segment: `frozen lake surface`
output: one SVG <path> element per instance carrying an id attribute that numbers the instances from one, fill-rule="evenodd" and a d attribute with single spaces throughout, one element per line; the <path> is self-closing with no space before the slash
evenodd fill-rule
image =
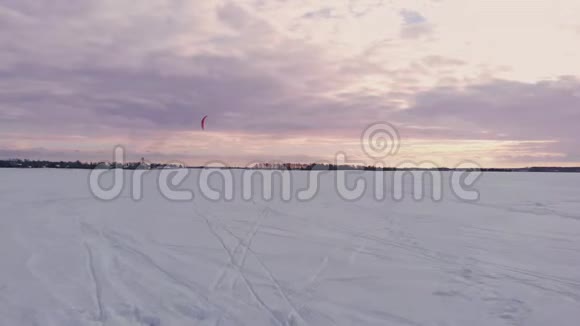
<path id="1" fill-rule="evenodd" d="M 260 199 L 244 200 L 237 195 L 233 201 L 210 201 L 196 192 L 194 201 L 174 202 L 163 197 L 156 186 L 157 171 L 146 174 L 142 200 L 132 200 L 128 183 L 119 199 L 107 202 L 92 197 L 88 184 L 88 170 L 4 170 L 0 171 L 0 325 L 150 325 L 452 325 L 561 325 L 580 326 L 580 174 L 485 173 L 475 185 L 482 197 L 476 202 L 464 202 L 444 190 L 442 201 L 412 199 L 375 201 L 371 193 L 356 201 L 344 201 L 336 193 L 331 172 L 321 176 L 319 193 L 308 202 Z M 194 170 L 182 187 L 194 189 L 199 171 Z M 306 172 L 292 172 L 296 184 L 305 184 Z M 373 172 L 360 174 L 371 181 Z"/>

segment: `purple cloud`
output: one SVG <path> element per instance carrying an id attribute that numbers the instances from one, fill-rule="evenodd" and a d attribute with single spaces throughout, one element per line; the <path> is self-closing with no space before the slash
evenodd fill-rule
<path id="1" fill-rule="evenodd" d="M 289 137 L 329 137 L 356 140 L 364 126 L 377 121 L 389 121 L 398 125 L 404 137 L 411 139 L 544 141 L 524 151 L 563 153 L 565 161 L 579 161 L 577 121 L 580 117 L 580 83 L 572 77 L 530 83 L 501 80 L 474 82 L 464 87 L 425 87 L 420 81 L 426 77 L 449 81 L 450 86 L 463 83 L 452 73 L 468 65 L 466 61 L 430 52 L 410 60 L 405 66 L 376 61 L 383 53 L 396 52 L 401 39 L 387 37 L 352 55 L 335 56 L 323 46 L 285 33 L 247 6 L 231 3 L 205 3 L 158 1 L 157 6 L 121 1 L 112 8 L 97 0 L 74 2 L 58 1 L 6 0 L 0 2 L 0 43 L 0 137 L 17 140 L 27 135 L 37 136 L 13 148 L 2 148 L 4 154 L 15 153 L 46 155 L 52 148 L 43 148 L 38 140 L 45 136 L 63 137 L 78 136 L 87 141 L 86 148 L 80 142 L 78 149 L 90 154 L 90 141 L 107 138 L 136 141 L 197 130 L 201 116 L 210 115 L 212 132 L 240 133 L 278 139 Z M 418 11 L 404 10 L 399 12 L 403 20 L 401 35 L 404 42 L 422 42 L 422 37 L 434 33 L 433 25 Z M 295 13 L 296 19 L 334 17 L 330 8 Z"/>

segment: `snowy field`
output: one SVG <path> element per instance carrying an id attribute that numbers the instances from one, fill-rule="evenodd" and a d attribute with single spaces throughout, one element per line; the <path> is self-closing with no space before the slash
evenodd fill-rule
<path id="1" fill-rule="evenodd" d="M 475 183 L 482 196 L 478 202 L 463 202 L 444 190 L 442 201 L 404 199 L 375 201 L 370 193 L 358 201 L 345 201 L 335 193 L 332 173 L 322 175 L 319 194 L 309 202 L 258 199 L 244 201 L 236 194 L 235 201 L 210 201 L 197 193 L 194 201 L 174 202 L 163 198 L 156 186 L 156 171 L 146 175 L 142 201 L 132 200 L 128 184 L 120 198 L 109 202 L 94 199 L 88 187 L 88 171 L 0 169 L 0 326 L 33 325 L 75 325 L 321 325 L 487 325 L 580 325 L 580 174 L 486 173 Z M 199 171 L 194 170 L 182 187 L 193 189 Z M 305 184 L 306 172 L 293 172 L 293 182 Z M 361 176 L 372 180 L 371 171 Z"/>

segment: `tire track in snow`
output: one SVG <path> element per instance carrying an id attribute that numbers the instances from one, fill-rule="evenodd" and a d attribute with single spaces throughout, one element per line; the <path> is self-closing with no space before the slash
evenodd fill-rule
<path id="1" fill-rule="evenodd" d="M 322 260 L 318 267 L 315 271 L 311 276 L 308 281 L 304 286 L 303 291 L 305 292 L 316 285 L 318 279 L 322 274 L 327 267 L 328 265 L 329 257 L 325 256 Z M 300 311 L 302 311 L 307 304 L 306 302 L 302 302 L 299 307 L 295 308 L 297 314 L 301 316 Z"/>
<path id="2" fill-rule="evenodd" d="M 213 283 L 211 287 L 212 291 L 216 291 L 220 287 L 224 280 L 229 269 L 230 271 L 232 266 L 237 264 L 236 259 L 236 255 L 240 247 L 242 247 L 244 242 L 251 244 L 253 240 L 259 229 L 262 219 L 266 217 L 267 213 L 267 209 L 263 209 L 262 214 L 255 220 L 254 226 L 252 230 L 246 237 L 243 241 L 239 241 L 233 250 L 231 250 L 225 246 L 225 242 L 219 235 L 214 233 L 214 236 L 220 238 L 222 243 L 225 248 L 226 252 L 230 258 L 229 265 L 221 269 L 217 277 Z M 209 221 L 208 217 L 196 210 L 197 215 L 202 216 L 210 228 L 210 229 L 215 231 L 213 225 Z M 241 260 L 243 261 L 239 264 L 243 268 L 247 254 L 247 249 L 244 249 Z M 232 289 L 235 288 L 235 283 L 230 285 L 230 290 L 234 290 Z"/>
<path id="3" fill-rule="evenodd" d="M 99 229 L 83 221 L 81 225 L 84 234 L 88 234 L 93 237 L 97 237 L 102 241 L 107 241 L 110 243 L 111 247 L 126 253 L 157 271 L 172 283 L 177 286 L 178 289 L 186 290 L 196 299 L 198 303 L 205 307 L 206 312 L 217 311 L 223 316 L 230 317 L 234 320 L 237 320 L 233 315 L 222 307 L 211 302 L 207 296 L 203 294 L 205 292 L 201 288 L 175 275 L 158 264 L 152 257 L 124 242 L 121 238 L 126 238 L 128 237 L 111 230 Z M 131 241 L 135 240 L 129 239 Z"/>
<path id="4" fill-rule="evenodd" d="M 94 298 L 96 302 L 97 306 L 97 320 L 99 323 L 104 324 L 106 317 L 102 296 L 102 288 L 101 283 L 97 274 L 94 261 L 94 255 L 91 247 L 87 241 L 87 233 L 90 233 L 98 235 L 99 233 L 92 226 L 85 222 L 81 222 L 77 217 L 82 237 L 82 240 L 86 253 L 89 274 L 94 286 Z"/>
<path id="5" fill-rule="evenodd" d="M 545 207 L 532 209 L 528 209 L 516 208 L 503 205 L 492 204 L 477 202 L 465 202 L 456 200 L 457 203 L 470 205 L 487 208 L 490 208 L 510 213 L 517 213 L 528 214 L 538 216 L 556 216 L 562 218 L 575 220 L 580 221 L 580 216 L 559 211 L 551 208 Z"/>
<path id="6" fill-rule="evenodd" d="M 290 311 L 286 318 L 288 323 L 292 323 L 294 321 L 293 314 L 304 324 L 307 324 L 300 312 L 306 305 L 305 303 L 301 304 L 300 307 L 296 307 L 292 302 L 287 294 L 286 294 L 281 285 L 276 279 L 270 270 L 250 247 L 247 247 L 256 259 L 270 279 L 274 286 L 280 293 L 283 298 L 290 307 Z M 313 285 L 322 272 L 326 269 L 328 262 L 328 256 L 325 256 L 322 261 L 320 266 L 315 273 L 309 280 L 309 281 L 305 287 L 306 289 Z M 264 207 L 264 211 L 274 212 L 284 216 L 289 216 L 283 212 L 272 209 L 268 206 L 260 205 L 253 201 L 253 205 L 258 205 Z M 243 241 L 228 229 L 224 227 L 225 230 L 231 235 L 238 240 L 238 246 L 243 245 Z"/>
<path id="7" fill-rule="evenodd" d="M 87 253 L 89 269 L 90 275 L 94 285 L 94 294 L 97 305 L 97 313 L 98 318 L 97 320 L 101 323 L 105 322 L 106 317 L 103 304 L 102 295 L 102 288 L 99 281 L 96 271 L 94 263 L 94 259 L 91 247 L 85 241 L 84 243 L 85 249 Z"/>
<path id="8" fill-rule="evenodd" d="M 286 316 L 287 323 L 291 323 L 294 320 L 292 314 L 296 315 L 302 323 L 307 324 L 305 320 L 302 316 L 300 312 L 306 305 L 306 303 L 302 303 L 299 307 L 296 307 L 291 301 L 286 293 L 282 289 L 280 283 L 276 280 L 271 272 L 259 258 L 255 252 L 249 248 L 250 252 L 254 255 L 257 260 L 267 271 L 272 282 L 275 282 L 275 287 L 277 287 L 280 293 L 291 308 L 290 313 Z M 305 286 L 305 290 L 309 288 L 314 285 L 318 278 L 327 267 L 329 258 L 327 254 L 323 259 L 319 267 L 311 277 Z M 272 209 L 269 206 L 259 205 L 272 212 L 274 212 L 284 216 L 290 216 L 283 212 Z M 230 234 L 239 240 L 229 229 L 225 228 Z M 253 202 L 254 205 L 258 205 L 254 200 Z M 238 245 L 242 244 L 240 241 Z"/>
<path id="9" fill-rule="evenodd" d="M 363 238 L 381 244 L 401 249 L 417 257 L 430 260 L 444 268 L 447 266 L 456 266 L 462 257 L 452 254 L 433 249 L 429 249 L 420 245 L 394 241 L 375 236 L 362 234 L 353 236 Z M 507 277 L 514 275 L 523 275 L 541 280 L 553 282 L 561 285 L 571 290 L 570 292 L 557 289 L 550 289 L 551 291 L 565 295 L 579 302 L 579 296 L 576 292 L 580 289 L 580 283 L 576 280 L 542 273 L 498 263 L 480 259 L 474 259 L 474 261 L 482 266 L 490 266 L 505 272 Z M 533 282 L 523 283 L 531 287 Z M 405 235 L 404 238 L 409 238 L 409 235 Z"/>
<path id="10" fill-rule="evenodd" d="M 239 268 L 242 269 L 244 268 L 246 261 L 248 252 L 250 249 L 253 241 L 260 228 L 263 219 L 268 216 L 269 212 L 267 206 L 262 212 L 260 216 L 255 220 L 254 226 L 252 230 L 243 243 L 238 243 L 237 248 L 242 248 L 242 255 L 241 260 L 238 264 Z M 231 287 L 233 289 L 235 288 L 238 278 L 235 278 Z M 236 252 L 236 251 L 232 252 L 235 259 Z"/>
<path id="11" fill-rule="evenodd" d="M 130 254 L 149 265 L 151 267 L 159 272 L 174 283 L 182 288 L 186 288 L 192 292 L 196 297 L 201 298 L 209 305 L 209 300 L 203 293 L 202 289 L 175 275 L 157 263 L 152 257 L 141 251 L 127 244 L 122 241 L 116 236 L 112 232 L 103 230 L 102 233 L 104 237 L 108 240 L 116 247 Z"/>
<path id="12" fill-rule="evenodd" d="M 286 323 L 292 325 L 294 320 L 294 316 L 303 324 L 307 325 L 308 324 L 301 314 L 299 312 L 301 308 L 297 308 L 292 302 L 284 289 L 274 275 L 270 268 L 260 259 L 258 254 L 253 250 L 249 247 L 247 247 L 247 251 L 250 252 L 259 264 L 264 272 L 270 280 L 274 288 L 276 288 L 280 295 L 290 308 L 290 312 L 287 317 Z M 221 227 L 232 236 L 238 240 L 238 245 L 243 244 L 243 240 L 235 235 L 232 231 L 227 228 L 223 226 Z M 328 257 L 325 259 L 328 260 Z"/>
<path id="13" fill-rule="evenodd" d="M 272 272 L 258 256 L 254 251 L 248 248 L 261 266 L 275 287 L 286 302 L 290 306 L 291 310 L 287 317 L 287 322 L 291 324 L 295 324 L 291 321 L 295 321 L 294 317 L 298 318 L 298 321 L 303 324 L 307 325 L 307 323 L 296 307 L 289 298 L 285 292 L 279 281 L 275 278 Z"/>
<path id="14" fill-rule="evenodd" d="M 216 238 L 222 247 L 229 257 L 229 265 L 234 268 L 242 279 L 251 295 L 258 304 L 265 312 L 269 314 L 272 319 L 282 326 L 284 325 L 278 318 L 271 308 L 270 309 L 258 294 L 251 283 L 247 278 L 243 272 L 239 265 L 236 264 L 234 255 L 230 251 L 225 243 L 223 239 L 216 231 L 213 225 L 206 216 L 202 214 L 196 210 L 197 215 L 202 217 L 205 221 L 210 231 Z"/>

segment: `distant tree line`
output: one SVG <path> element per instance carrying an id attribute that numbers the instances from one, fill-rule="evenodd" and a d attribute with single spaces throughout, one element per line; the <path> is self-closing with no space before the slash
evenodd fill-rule
<path id="1" fill-rule="evenodd" d="M 119 168 L 132 170 L 139 169 L 155 169 L 169 167 L 182 167 L 181 165 L 175 164 L 162 164 L 156 163 L 150 164 L 143 161 L 139 162 L 120 163 L 114 162 L 92 162 L 70 161 L 56 161 L 38 160 L 16 159 L 12 159 L 8 160 L 0 160 L 0 168 L 40 168 L 63 169 L 106 169 Z"/>
<path id="2" fill-rule="evenodd" d="M 13 159 L 9 160 L 0 160 L 0 168 L 58 168 L 81 169 L 93 169 L 97 167 L 98 163 L 89 162 L 89 163 L 78 161 L 71 162 L 63 161 L 30 160 Z"/>
<path id="3" fill-rule="evenodd" d="M 174 168 L 186 167 L 186 166 L 178 164 L 146 163 L 143 159 L 139 162 L 120 163 L 114 162 L 92 162 L 70 161 L 58 161 L 15 159 L 8 160 L 0 160 L 0 168 L 39 168 L 62 169 L 106 169 L 119 168 L 131 170 L 140 169 L 151 169 Z M 457 169 L 443 167 L 435 168 L 410 168 L 382 167 L 355 165 L 343 165 L 312 163 L 263 163 L 248 167 L 226 167 L 223 169 L 256 169 L 310 171 L 325 171 L 348 170 L 371 171 L 406 171 L 411 170 L 418 171 L 452 171 Z M 485 172 L 561 172 L 580 173 L 580 167 L 528 167 L 526 168 L 483 168 L 478 170 Z M 203 168 L 203 166 L 189 167 L 190 168 Z"/>

